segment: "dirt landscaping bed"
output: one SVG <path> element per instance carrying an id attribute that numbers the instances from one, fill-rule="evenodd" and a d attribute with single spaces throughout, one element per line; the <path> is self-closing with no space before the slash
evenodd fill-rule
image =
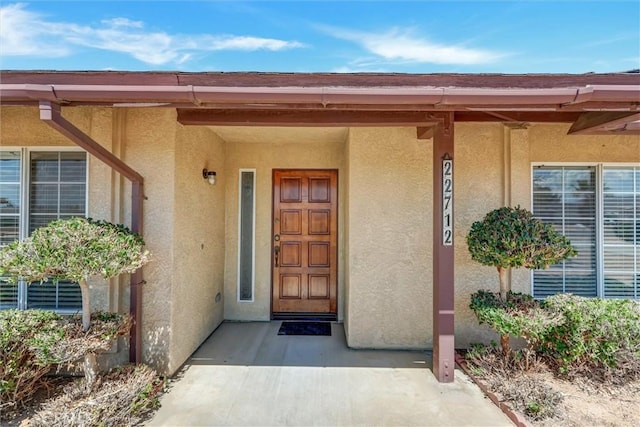
<path id="1" fill-rule="evenodd" d="M 113 426 L 128 426 L 139 425 L 146 419 L 150 417 L 159 406 L 159 396 L 163 391 L 165 383 L 154 371 L 144 365 L 129 365 L 99 376 L 96 384 L 91 391 L 87 391 L 83 378 L 55 377 L 51 379 L 46 387 L 38 391 L 34 399 L 29 401 L 26 405 L 15 409 L 3 411 L 0 418 L 2 426 L 20 427 Z"/>
<path id="2" fill-rule="evenodd" d="M 624 378 L 603 376 L 601 372 L 586 369 L 564 377 L 559 377 L 542 361 L 533 356 L 528 360 L 505 361 L 497 350 L 480 357 L 459 354 L 458 362 L 463 369 L 516 424 L 543 427 L 567 426 L 572 427 L 595 426 L 640 426 L 640 375 L 632 373 Z"/>

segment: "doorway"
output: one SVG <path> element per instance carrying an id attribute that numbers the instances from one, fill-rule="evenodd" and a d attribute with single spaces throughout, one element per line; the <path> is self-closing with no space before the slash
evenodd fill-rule
<path id="1" fill-rule="evenodd" d="M 338 174 L 338 170 L 302 170 L 281 169 L 273 171 L 272 255 L 272 315 L 273 319 L 298 318 L 323 318 L 334 321 L 337 317 L 337 245 Z"/>

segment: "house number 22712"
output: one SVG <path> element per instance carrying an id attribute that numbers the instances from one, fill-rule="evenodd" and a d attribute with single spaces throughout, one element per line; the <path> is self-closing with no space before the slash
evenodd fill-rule
<path id="1" fill-rule="evenodd" d="M 442 162 L 442 186 L 443 184 L 442 193 L 442 244 L 445 246 L 451 246 L 453 243 L 453 161 L 447 153 Z"/>

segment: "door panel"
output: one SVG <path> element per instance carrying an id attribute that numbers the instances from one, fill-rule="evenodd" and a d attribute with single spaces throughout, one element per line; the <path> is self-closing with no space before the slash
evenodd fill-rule
<path id="1" fill-rule="evenodd" d="M 272 313 L 277 314 L 337 314 L 337 190 L 338 178 L 336 170 L 273 170 L 273 228 L 272 251 L 273 260 L 272 295 Z"/>

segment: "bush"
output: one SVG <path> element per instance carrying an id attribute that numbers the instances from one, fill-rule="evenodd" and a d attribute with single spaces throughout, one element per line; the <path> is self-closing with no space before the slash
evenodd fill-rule
<path id="1" fill-rule="evenodd" d="M 552 357 L 563 371 L 582 366 L 589 368 L 601 368 L 609 371 L 629 367 L 633 370 L 640 369 L 640 302 L 631 300 L 615 299 L 586 298 L 565 294 L 560 294 L 546 299 L 543 304 L 546 311 L 561 317 L 562 322 L 547 331 L 539 350 Z"/>
<path id="2" fill-rule="evenodd" d="M 43 378 L 58 361 L 53 348 L 63 339 L 64 331 L 60 324 L 61 317 L 53 312 L 33 310 L 2 310 L 0 314 L 0 413 L 16 406 L 20 406 L 30 400 L 33 395 L 43 384 Z"/>
<path id="3" fill-rule="evenodd" d="M 529 295 L 509 292 L 507 300 L 503 301 L 498 294 L 487 291 L 477 291 L 472 297 L 470 307 L 475 313 L 480 323 L 485 323 L 502 335 L 512 335 L 524 338 L 530 349 L 550 360 L 555 367 L 565 373 L 571 370 L 586 369 L 593 371 L 599 370 L 605 375 L 614 375 L 620 379 L 626 376 L 630 379 L 640 376 L 640 302 L 634 300 L 587 298 L 564 294 L 555 295 L 539 303 Z"/>
<path id="4" fill-rule="evenodd" d="M 508 292 L 506 300 L 502 300 L 499 294 L 481 290 L 472 295 L 470 307 L 473 311 L 481 324 L 486 324 L 502 336 L 514 335 L 524 338 L 530 347 L 535 347 L 545 336 L 548 332 L 550 327 L 558 325 L 561 317 L 541 308 L 539 303 L 529 295 L 520 293 Z"/>
<path id="5" fill-rule="evenodd" d="M 63 317 L 51 311 L 31 310 L 2 310 L 0 314 L 0 411 L 3 415 L 13 409 L 18 409 L 30 401 L 35 393 L 46 383 L 45 375 L 58 365 L 74 362 L 89 352 L 103 351 L 109 349 L 114 338 L 129 333 L 131 322 L 130 316 L 114 313 L 96 313 L 93 318 L 93 326 L 88 333 L 83 332 L 81 321 L 75 317 Z"/>
<path id="6" fill-rule="evenodd" d="M 522 267 L 530 269 L 542 269 L 576 254 L 568 238 L 553 229 L 553 225 L 537 220 L 529 210 L 517 207 L 503 207 L 489 212 L 482 220 L 473 223 L 467 237 L 468 248 L 473 260 L 481 264 L 501 268 L 512 268 Z"/>

